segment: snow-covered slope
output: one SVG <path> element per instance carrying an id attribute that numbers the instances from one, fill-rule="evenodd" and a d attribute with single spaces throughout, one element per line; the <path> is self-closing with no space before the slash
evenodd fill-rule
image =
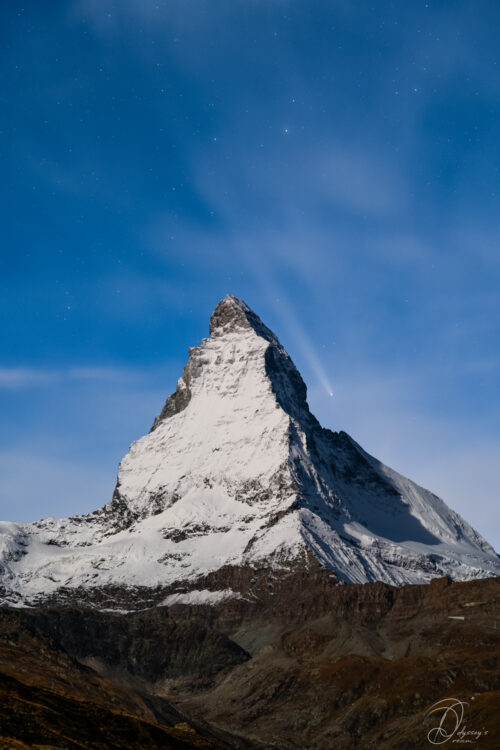
<path id="1" fill-rule="evenodd" d="M 269 567 L 275 570 L 309 564 L 312 556 L 346 582 L 384 581 L 396 585 L 425 581 L 444 575 L 463 580 L 500 574 L 499 558 L 482 537 L 440 499 L 370 457 L 346 434 L 323 429 L 307 408 L 305 383 L 275 336 L 242 301 L 229 295 L 216 308 L 210 321 L 210 337 L 192 349 L 175 393 L 170 396 L 148 435 L 134 443 L 121 463 L 113 500 L 91 515 L 24 524 L 0 523 L 0 581 L 3 602 L 30 603 L 54 596 L 61 598 L 75 591 L 146 587 L 165 592 L 165 602 L 183 599 L 171 586 L 180 582 L 188 585 L 187 601 L 219 601 L 235 594 L 228 588 L 210 592 L 202 586 L 204 576 L 225 566 Z"/>

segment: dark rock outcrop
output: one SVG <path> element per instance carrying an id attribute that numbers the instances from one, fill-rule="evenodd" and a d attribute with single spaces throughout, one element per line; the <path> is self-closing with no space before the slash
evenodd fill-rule
<path id="1" fill-rule="evenodd" d="M 181 680 L 192 685 L 207 686 L 213 684 L 214 680 L 250 657 L 243 649 L 223 634 L 196 620 L 177 621 L 170 617 L 165 608 L 157 608 L 130 615 L 123 615 L 98 611 L 87 608 L 56 607 L 37 610 L 20 610 L 18 616 L 20 621 L 33 632 L 50 639 L 78 660 L 100 663 L 120 674 L 132 676 L 146 683 L 155 683 L 161 680 Z"/>

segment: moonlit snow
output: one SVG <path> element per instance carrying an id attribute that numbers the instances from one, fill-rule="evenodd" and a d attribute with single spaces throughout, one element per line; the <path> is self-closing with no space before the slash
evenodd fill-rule
<path id="1" fill-rule="evenodd" d="M 165 602 L 214 603 L 237 594 L 229 589 L 207 591 L 201 577 L 224 566 L 285 568 L 298 562 L 306 563 L 311 553 L 344 582 L 384 581 L 390 584 L 421 583 L 443 574 L 459 580 L 500 575 L 499 558 L 483 538 L 441 500 L 371 457 L 347 435 L 323 429 L 308 410 L 304 382 L 274 335 L 242 301 L 229 295 L 218 305 L 211 319 L 211 336 L 192 349 L 177 390 L 168 400 L 151 432 L 133 444 L 121 463 L 113 501 L 93 514 L 60 520 L 50 519 L 32 523 L 0 523 L 0 590 L 2 601 L 18 605 L 29 604 L 80 587 L 84 590 L 106 587 L 166 587 Z M 188 594 L 168 594 L 173 583 L 189 581 L 191 590 Z"/>

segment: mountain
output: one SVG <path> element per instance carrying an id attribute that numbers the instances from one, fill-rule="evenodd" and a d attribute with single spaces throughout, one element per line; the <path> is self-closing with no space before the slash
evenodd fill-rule
<path id="1" fill-rule="evenodd" d="M 79 750 L 83 747 L 98 750 L 139 747 L 143 750 L 189 750 L 196 748 L 222 750 L 228 746 L 204 727 L 190 721 L 165 699 L 131 686 L 112 671 L 114 662 L 123 651 L 130 659 L 122 658 L 132 683 L 134 673 L 151 673 L 154 652 L 156 671 L 179 668 L 179 659 L 158 659 L 158 647 L 172 644 L 172 630 L 176 627 L 192 642 L 201 639 L 192 633 L 199 629 L 192 623 L 173 623 L 164 613 L 150 609 L 146 635 L 142 630 L 141 614 L 133 618 L 106 614 L 87 608 L 82 614 L 68 608 L 65 612 L 2 607 L 0 611 L 0 750 L 17 750 L 32 748 Z M 243 659 L 234 658 L 235 645 L 225 639 L 233 648 L 224 650 L 224 638 L 203 638 L 204 650 L 197 650 L 198 672 L 203 664 L 206 681 L 211 679 L 215 667 L 223 673 Z M 75 658 L 76 648 L 89 650 L 90 642 L 96 652 L 105 650 L 108 663 L 108 676 L 102 676 L 90 666 Z M 185 657 L 182 666 L 188 679 L 193 677 L 193 667 Z M 137 647 L 137 630 L 141 636 L 141 646 Z M 66 627 L 66 631 L 58 624 L 58 617 Z M 137 669 L 137 655 L 142 669 Z"/>
<path id="2" fill-rule="evenodd" d="M 31 748 L 113 750 L 137 748 L 206 747 L 230 750 L 423 750 L 443 718 L 443 731 L 454 732 L 448 745 L 466 744 L 478 750 L 498 750 L 500 730 L 500 578 L 455 582 L 440 577 L 429 584 L 394 587 L 379 582 L 326 587 L 322 597 L 313 580 L 301 591 L 294 587 L 293 598 L 270 597 L 264 612 L 262 602 L 246 602 L 247 613 L 227 618 L 231 600 L 217 606 L 175 605 L 125 614 L 71 605 L 0 609 L 0 749 Z M 453 714 L 443 717 L 443 707 L 451 703 L 464 712 L 461 725 Z"/>
<path id="3" fill-rule="evenodd" d="M 86 602 L 103 609 L 134 609 L 156 604 L 213 604 L 252 597 L 279 577 L 317 571 L 340 584 L 380 581 L 396 586 L 426 582 L 441 575 L 459 581 L 500 575 L 500 560 L 489 544 L 441 499 L 372 458 L 348 434 L 324 429 L 308 409 L 305 383 L 278 339 L 244 302 L 228 294 L 215 308 L 210 321 L 210 336 L 189 350 L 189 358 L 175 392 L 169 397 L 149 433 L 133 444 L 121 463 L 112 502 L 88 515 L 26 523 L 0 523 L 0 601 L 16 605 L 69 601 Z"/>

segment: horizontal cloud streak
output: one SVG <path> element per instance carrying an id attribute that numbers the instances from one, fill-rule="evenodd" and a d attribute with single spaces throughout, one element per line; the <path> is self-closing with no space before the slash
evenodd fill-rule
<path id="1" fill-rule="evenodd" d="M 117 382 L 137 378 L 138 373 L 126 368 L 121 369 L 116 368 L 93 366 L 80 366 L 78 367 L 71 367 L 59 370 L 49 370 L 24 367 L 6 368 L 0 368 L 0 388 L 9 389 L 16 389 L 38 387 L 60 383 L 64 381 L 79 380 L 85 381 L 92 380 Z"/>

